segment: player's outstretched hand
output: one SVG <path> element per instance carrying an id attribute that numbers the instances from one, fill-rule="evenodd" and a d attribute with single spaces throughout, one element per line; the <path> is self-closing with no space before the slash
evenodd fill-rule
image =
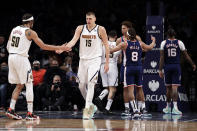
<path id="1" fill-rule="evenodd" d="M 164 76 L 164 75 L 162 71 L 159 71 L 159 75 L 161 79 L 162 78 L 163 80 Z"/>
<path id="2" fill-rule="evenodd" d="M 109 64 L 105 63 L 104 68 L 104 72 L 107 73 L 109 69 Z"/>
<path id="3" fill-rule="evenodd" d="M 61 44 L 61 48 L 60 46 L 61 50 L 68 52 L 72 50 L 73 49 L 67 46 L 68 45 L 63 44 L 62 46 Z"/>
<path id="4" fill-rule="evenodd" d="M 60 49 L 55 51 L 57 54 L 60 54 L 65 51 L 68 52 L 72 50 L 71 48 L 64 45 L 63 45 L 59 47 L 61 48 Z"/>
<path id="5" fill-rule="evenodd" d="M 64 51 L 62 50 L 57 50 L 55 52 L 58 54 L 60 54 Z"/>

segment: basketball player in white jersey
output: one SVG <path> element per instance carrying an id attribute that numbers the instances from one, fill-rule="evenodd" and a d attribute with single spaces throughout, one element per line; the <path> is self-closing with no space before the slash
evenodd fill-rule
<path id="1" fill-rule="evenodd" d="M 105 114 L 109 114 L 110 113 L 110 109 L 116 92 L 116 88 L 118 85 L 118 70 L 117 63 L 118 57 L 121 52 L 120 51 L 118 52 L 111 53 L 109 59 L 109 70 L 106 74 L 104 71 L 104 67 L 106 59 L 105 52 L 105 48 L 103 48 L 103 53 L 101 63 L 101 67 L 100 72 L 102 80 L 102 84 L 105 89 L 103 90 L 99 96 L 95 99 L 96 105 L 99 105 L 101 112 L 102 110 Z M 116 31 L 112 31 L 114 30 L 110 31 L 108 35 L 109 41 L 108 41 L 110 49 L 116 47 L 116 43 L 117 35 Z M 103 109 L 102 102 L 103 99 L 109 92 L 108 99 L 105 109 Z"/>
<path id="2" fill-rule="evenodd" d="M 86 14 L 86 20 L 87 24 L 78 26 L 76 30 L 72 40 L 67 44 L 66 45 L 67 48 L 71 48 L 67 50 L 70 50 L 75 45 L 79 38 L 80 38 L 80 50 L 79 54 L 80 58 L 78 73 L 79 81 L 79 88 L 83 97 L 86 101 L 85 105 L 85 109 L 83 111 L 83 119 L 89 119 L 93 118 L 93 116 L 97 109 L 97 107 L 92 104 L 92 100 L 94 95 L 94 87 L 96 83 L 98 78 L 98 74 L 100 67 L 101 63 L 102 49 L 102 42 L 105 47 L 106 55 L 106 62 L 104 68 L 105 72 L 107 72 L 109 68 L 109 49 L 108 40 L 105 28 L 96 24 L 95 22 L 96 20 L 95 13 L 93 12 L 89 12 L 87 13 Z M 57 53 L 61 53 L 63 51 L 57 51 Z M 86 89 L 86 85 L 87 87 L 87 92 Z"/>
<path id="3" fill-rule="evenodd" d="M 19 95 L 25 84 L 26 90 L 27 107 L 28 111 L 26 117 L 27 120 L 30 120 L 39 119 L 39 117 L 33 114 L 33 86 L 32 82 L 33 80 L 31 67 L 30 63 L 28 59 L 28 52 L 31 45 L 32 40 L 41 48 L 44 50 L 49 50 L 53 51 L 58 50 L 65 50 L 66 52 L 67 48 L 64 46 L 58 46 L 48 45 L 43 42 L 38 36 L 36 32 L 32 30 L 34 21 L 33 15 L 27 13 L 23 15 L 22 20 L 23 25 L 18 26 L 14 28 L 11 32 L 7 45 L 7 49 L 9 53 L 8 63 L 9 67 L 9 76 L 8 74 L 9 83 L 14 84 L 16 84 L 16 88 L 14 90 L 12 94 L 12 96 L 9 109 L 7 110 L 6 115 L 10 118 L 18 120 L 22 119 L 22 117 L 16 114 L 15 111 L 15 105 Z"/>

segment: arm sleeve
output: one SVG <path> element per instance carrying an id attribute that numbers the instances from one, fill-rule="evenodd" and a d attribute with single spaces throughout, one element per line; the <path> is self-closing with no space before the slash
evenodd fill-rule
<path id="1" fill-rule="evenodd" d="M 178 43 L 179 46 L 181 51 L 182 51 L 186 50 L 185 46 L 183 42 L 179 40 Z"/>
<path id="2" fill-rule="evenodd" d="M 164 50 L 164 48 L 166 41 L 162 41 L 160 46 L 160 50 Z"/>

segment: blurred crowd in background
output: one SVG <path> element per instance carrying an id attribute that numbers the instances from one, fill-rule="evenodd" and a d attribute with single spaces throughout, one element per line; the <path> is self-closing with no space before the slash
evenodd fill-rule
<path id="1" fill-rule="evenodd" d="M 13 1 L 14 8 L 8 5 L 1 5 L 0 14 L 0 84 L 0 109 L 3 109 L 7 107 L 13 90 L 15 86 L 8 83 L 8 54 L 6 48 L 8 38 L 12 28 L 21 24 L 21 18 L 23 14 L 27 12 L 33 14 L 35 18 L 34 29 L 42 40 L 47 44 L 60 45 L 71 40 L 77 25 L 85 24 L 85 13 L 88 11 L 95 11 L 97 19 L 96 23 L 105 27 L 107 31 L 116 30 L 119 36 L 121 36 L 121 22 L 125 20 L 130 20 L 137 32 L 141 37 L 143 41 L 145 41 L 146 33 L 146 19 L 147 15 L 162 15 L 164 18 L 166 30 L 171 25 L 177 32 L 177 38 L 183 41 L 188 51 L 195 63 L 197 63 L 197 54 L 195 53 L 197 50 L 197 30 L 196 32 L 197 24 L 197 1 L 193 0 L 183 0 L 179 1 L 175 0 L 128 0 L 85 0 L 80 2 L 71 0 L 62 1 L 52 0 L 29 0 L 27 5 L 22 3 L 22 1 Z M 84 102 L 79 90 L 78 91 L 77 77 L 76 77 L 78 68 L 79 56 L 78 44 L 74 47 L 72 51 L 68 53 L 65 52 L 60 55 L 55 54 L 55 52 L 42 51 L 33 41 L 29 54 L 29 59 L 32 65 L 34 81 L 34 106 L 35 110 L 81 110 L 84 104 Z M 183 84 L 187 89 L 188 96 L 193 103 L 197 101 L 195 86 L 196 88 L 196 74 L 191 75 L 191 70 L 187 64 L 183 63 L 182 66 L 184 67 L 183 74 Z M 118 110 L 124 108 L 123 104 L 121 83 L 120 83 L 112 108 Z M 20 95 L 18 102 L 18 109 L 25 108 L 25 89 Z M 95 96 L 99 94 L 102 89 L 102 85 L 100 81 L 98 81 Z"/>

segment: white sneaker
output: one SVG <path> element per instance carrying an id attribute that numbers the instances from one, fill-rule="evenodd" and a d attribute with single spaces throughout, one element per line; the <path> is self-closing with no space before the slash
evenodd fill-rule
<path id="1" fill-rule="evenodd" d="M 97 110 L 97 107 L 95 105 L 91 105 L 89 109 L 90 114 L 90 118 L 93 118 L 94 115 Z"/>
<path id="2" fill-rule="evenodd" d="M 88 108 L 84 108 L 83 113 L 83 119 L 89 120 L 91 115 L 90 114 L 89 109 Z"/>
<path id="3" fill-rule="evenodd" d="M 172 113 L 172 114 L 177 115 L 182 115 L 182 112 L 177 109 L 173 108 Z"/>
<path id="4" fill-rule="evenodd" d="M 171 107 L 167 107 L 163 109 L 163 112 L 166 114 L 170 114 L 171 112 Z"/>

